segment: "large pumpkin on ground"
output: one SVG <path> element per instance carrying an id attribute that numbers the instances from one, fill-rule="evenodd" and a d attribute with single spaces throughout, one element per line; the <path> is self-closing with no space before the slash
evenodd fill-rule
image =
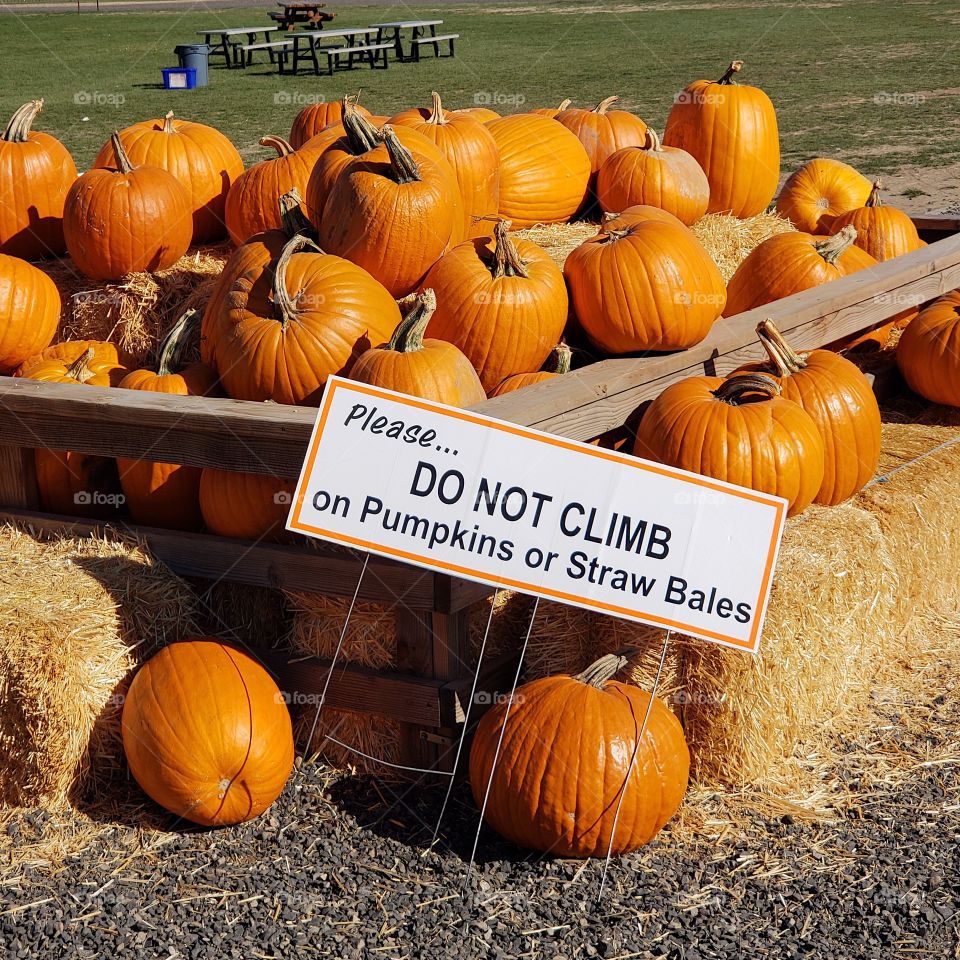
<path id="1" fill-rule="evenodd" d="M 297 481 L 260 475 L 205 468 L 202 473 L 199 492 L 201 512 L 209 532 L 219 536 L 255 541 L 264 540 L 273 541 L 286 539 L 285 523 L 289 513 Z"/>
<path id="2" fill-rule="evenodd" d="M 599 233 L 572 251 L 565 262 L 564 270 L 577 320 L 591 341 L 603 351 L 613 354 L 684 349 L 702 341 L 723 309 L 726 297 L 722 276 L 706 251 L 687 228 L 653 220 L 633 221 L 621 227 L 606 222 Z"/>
<path id="3" fill-rule="evenodd" d="M 527 114 L 516 114 L 491 121 L 487 126 L 496 142 L 500 159 L 500 215 L 511 220 L 517 230 L 538 223 L 560 223 L 568 221 L 588 199 L 591 168 L 589 156 L 578 138 L 561 124 L 546 117 Z"/>
<path id="4" fill-rule="evenodd" d="M 824 443 L 816 424 L 800 405 L 780 396 L 781 388 L 773 379 L 762 374 L 744 373 L 725 379 L 714 377 L 691 377 L 667 387 L 648 407 L 638 429 L 633 451 L 636 456 L 782 497 L 789 502 L 788 517 L 801 513 L 814 499 L 823 484 L 825 465 Z"/>
<path id="5" fill-rule="evenodd" d="M 744 64 L 734 60 L 719 81 L 697 80 L 676 96 L 666 124 L 663 141 L 666 145 L 683 149 L 693 156 L 704 170 L 711 187 L 708 213 L 729 213 L 742 218 L 751 217 L 764 211 L 773 199 L 780 173 L 780 151 L 777 119 L 773 104 L 765 92 L 757 87 L 737 84 L 735 77 Z"/>
<path id="6" fill-rule="evenodd" d="M 880 193 L 882 182 L 877 179 L 864 206 L 840 215 L 834 220 L 833 227 L 835 232 L 850 224 L 857 230 L 856 245 L 881 262 L 924 248 L 927 244 L 920 239 L 916 226 L 906 213 L 894 207 L 887 206 L 882 203 Z"/>
<path id="7" fill-rule="evenodd" d="M 95 168 L 78 177 L 68 193 L 64 210 L 64 231 L 70 257 L 83 273 L 96 280 L 116 281 L 130 273 L 144 271 L 154 272 L 171 266 L 185 254 L 190 243 L 192 229 L 189 199 L 181 184 L 163 169 L 144 166 L 134 167 L 127 155 L 118 134 L 112 136 L 115 166 L 111 169 Z"/>
<path id="8" fill-rule="evenodd" d="M 562 335 L 568 315 L 568 297 L 561 271 L 547 253 L 532 242 L 509 237 L 510 221 L 497 221 L 491 238 L 469 240 L 459 245 L 433 265 L 423 283 L 436 293 L 437 308 L 428 328 L 429 335 L 454 343 L 471 361 L 487 393 L 493 391 L 506 376 L 538 371 Z"/>
<path id="9" fill-rule="evenodd" d="M 305 106 L 297 115 L 291 128 L 289 140 L 294 149 L 298 149 L 319 133 L 332 124 L 342 121 L 344 109 L 344 100 L 331 100 Z M 368 110 L 356 103 L 354 98 L 350 98 L 350 103 L 357 112 L 368 118 L 371 116 Z"/>
<path id="10" fill-rule="evenodd" d="M 870 181 L 851 166 L 841 161 L 824 158 L 815 158 L 802 166 L 787 179 L 778 197 L 776 209 L 781 216 L 787 218 L 799 231 L 814 234 L 830 234 L 835 232 L 834 225 L 838 216 L 861 207 L 866 203 L 872 189 Z"/>
<path id="11" fill-rule="evenodd" d="M 218 240 L 226 236 L 224 215 L 226 199 L 232 182 L 244 171 L 243 161 L 233 144 L 220 132 L 207 125 L 175 119 L 171 111 L 164 119 L 143 121 L 120 131 L 119 137 L 132 163 L 136 166 L 160 167 L 170 173 L 186 190 L 193 218 L 192 242 L 196 244 Z M 108 142 L 94 161 L 94 167 L 112 167 L 114 161 L 112 148 Z"/>
<path id="12" fill-rule="evenodd" d="M 956 290 L 941 297 L 925 308 L 907 327 L 897 344 L 896 355 L 898 367 L 912 390 L 931 402 L 960 408 L 960 290 Z"/>
<path id="13" fill-rule="evenodd" d="M 61 255 L 66 249 L 62 224 L 63 208 L 68 189 L 77 177 L 77 170 L 71 154 L 57 139 L 46 133 L 32 131 L 31 126 L 42 107 L 43 99 L 27 102 L 15 112 L 0 138 L 0 194 L 3 198 L 0 208 L 0 253 L 29 260 Z"/>
<path id="14" fill-rule="evenodd" d="M 135 675 L 125 699 L 122 717 L 123 744 L 130 770 L 137 782 L 151 798 L 176 816 L 207 826 L 223 826 L 250 820 L 268 808 L 282 791 L 293 767 L 294 749 L 291 720 L 284 698 L 266 669 L 248 655 L 211 637 L 170 644 L 145 663 Z"/>
<path id="15" fill-rule="evenodd" d="M 50 344 L 57 330 L 61 306 L 60 296 L 56 285 L 43 271 L 18 258 L 0 254 L 0 374 L 10 374 L 28 359 L 39 353 Z"/>
<path id="16" fill-rule="evenodd" d="M 609 654 L 577 676 L 553 676 L 522 685 L 511 700 L 489 709 L 478 726 L 470 754 L 470 782 L 476 804 L 483 809 L 486 823 L 516 845 L 561 857 L 597 857 L 628 852 L 648 843 L 675 814 L 685 794 L 689 773 L 689 753 L 679 721 L 662 702 L 636 686 L 612 680 L 616 672 L 627 660 Z M 638 728 L 650 708 L 642 738 Z"/>

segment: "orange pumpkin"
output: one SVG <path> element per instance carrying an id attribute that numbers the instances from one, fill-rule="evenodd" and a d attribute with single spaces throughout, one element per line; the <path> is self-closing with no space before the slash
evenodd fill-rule
<path id="1" fill-rule="evenodd" d="M 199 532 L 203 525 L 199 504 L 200 469 L 180 464 L 118 458 L 117 463 L 126 504 L 134 521 L 150 526 Z M 187 351 L 200 320 L 196 311 L 188 311 L 171 329 L 161 346 L 156 372 L 144 369 L 131 372 L 120 383 L 120 388 L 155 392 L 180 396 L 214 396 L 219 394 L 215 372 L 204 363 L 184 363 L 183 355 Z"/>
<path id="2" fill-rule="evenodd" d="M 4 199 L 0 207 L 0 253 L 30 260 L 62 255 L 66 248 L 62 223 L 64 202 L 68 191 L 77 176 L 76 166 L 68 150 L 57 139 L 46 133 L 32 131 L 31 126 L 44 103 L 41 99 L 27 102 L 15 112 L 0 138 L 0 191 Z"/>
<path id="3" fill-rule="evenodd" d="M 699 163 L 687 152 L 677 148 L 663 146 L 653 128 L 647 130 L 645 145 L 624 148 L 610 155 L 600 168 L 596 187 L 598 200 L 602 209 L 608 212 L 619 212 L 636 205 L 649 205 L 661 208 L 673 214 L 686 225 L 692 225 L 705 214 L 710 201 L 710 185 Z"/>
<path id="4" fill-rule="evenodd" d="M 663 703 L 636 686 L 612 679 L 628 660 L 611 653 L 577 676 L 553 676 L 524 684 L 511 701 L 500 702 L 484 715 L 478 726 L 470 753 L 470 780 L 473 796 L 491 827 L 514 844 L 560 857 L 602 857 L 632 851 L 651 841 L 678 810 L 688 783 L 690 757 L 680 722 Z M 640 719 L 647 717 L 641 740 Z"/>
<path id="5" fill-rule="evenodd" d="M 463 201 L 466 220 L 465 236 L 482 236 L 487 232 L 484 224 L 474 219 L 496 215 L 499 201 L 499 156 L 496 143 L 490 131 L 472 115 L 458 112 L 444 111 L 439 94 L 434 91 L 432 109 L 415 109 L 402 112 L 391 119 L 390 124 L 407 126 L 423 135 L 433 143 L 448 161 L 453 169 Z"/>
<path id="6" fill-rule="evenodd" d="M 666 145 L 682 149 L 693 155 L 704 171 L 712 189 L 707 213 L 728 213 L 744 218 L 763 212 L 773 199 L 780 176 L 780 152 L 778 128 L 774 106 L 765 92 L 757 87 L 737 84 L 734 78 L 743 66 L 743 61 L 733 61 L 719 81 L 696 80 L 675 97 L 662 139 Z"/>
<path id="7" fill-rule="evenodd" d="M 620 212 L 608 212 L 604 214 L 603 224 L 612 229 L 621 229 L 633 224 L 652 220 L 658 222 L 669 223 L 687 229 L 686 225 L 673 214 L 657 206 L 638 204 L 626 208 Z"/>
<path id="8" fill-rule="evenodd" d="M 146 794 L 173 814 L 204 826 L 223 826 L 250 820 L 268 808 L 281 793 L 293 767 L 294 747 L 291 721 L 286 703 L 270 674 L 247 654 L 210 637 L 170 644 L 145 663 L 135 675 L 124 702 L 121 725 L 124 749 L 131 773 Z"/>
<path id="9" fill-rule="evenodd" d="M 368 350 L 358 358 L 350 373 L 351 379 L 457 407 L 468 407 L 487 399 L 478 377 L 468 358 L 454 345 L 445 340 L 424 339 L 426 328 L 436 308 L 436 297 L 432 290 L 428 289 L 410 298 L 410 311 L 398 326 L 389 343 Z"/>
<path id="10" fill-rule="evenodd" d="M 271 147 L 277 152 L 277 156 L 254 165 L 243 172 L 231 185 L 225 207 L 225 220 L 232 241 L 237 247 L 259 232 L 282 228 L 281 212 L 278 208 L 277 198 L 294 190 L 303 196 L 312 171 L 321 151 L 321 145 L 311 143 L 296 151 L 281 137 L 269 136 L 258 141 L 262 146 Z"/>
<path id="11" fill-rule="evenodd" d="M 0 374 L 10 374 L 26 361 L 47 347 L 56 333 L 60 317 L 61 299 L 56 286 L 47 274 L 21 259 L 0 253 Z"/>
<path id="12" fill-rule="evenodd" d="M 702 341 L 725 306 L 726 296 L 722 276 L 702 246 L 687 228 L 651 220 L 629 223 L 621 228 L 605 223 L 598 234 L 572 251 L 563 265 L 577 319 L 592 343 L 610 354 L 684 349 Z"/>
<path id="13" fill-rule="evenodd" d="M 527 114 L 516 114 L 491 121 L 487 126 L 496 142 L 500 159 L 500 215 L 511 220 L 517 230 L 538 223 L 558 223 L 568 221 L 580 208 L 588 197 L 591 172 L 590 159 L 580 140 L 563 125 L 546 117 Z"/>
<path id="14" fill-rule="evenodd" d="M 598 172 L 606 160 L 617 151 L 628 147 L 643 146 L 648 126 L 640 118 L 626 111 L 609 109 L 621 98 L 612 96 L 602 100 L 593 110 L 569 109 L 560 110 L 554 119 L 576 135 L 586 150 L 591 166 L 590 187 L 595 189 Z"/>
<path id="15" fill-rule="evenodd" d="M 922 310 L 903 332 L 896 349 L 896 358 L 899 369 L 912 390 L 931 402 L 960 408 L 960 290 L 955 290 L 939 298 Z"/>
<path id="16" fill-rule="evenodd" d="M 486 123 L 500 118 L 502 115 L 486 107 L 476 106 L 477 107 L 463 108 L 455 112 L 462 114 L 467 114 L 472 116 L 477 119 L 482 123 Z"/>
<path id="17" fill-rule="evenodd" d="M 373 345 L 389 339 L 401 319 L 396 303 L 385 288 L 366 271 L 347 260 L 320 252 L 308 239 L 299 234 L 285 244 L 279 259 L 265 267 L 257 265 L 237 278 L 220 306 L 227 313 L 213 323 L 217 333 L 216 356 L 221 381 L 228 394 L 235 399 L 318 405 L 327 378 L 332 374 L 348 375 L 357 357 Z M 314 252 L 301 252 L 312 246 Z"/>
<path id="18" fill-rule="evenodd" d="M 56 372 L 62 372 L 86 354 L 94 368 L 100 365 L 118 369 L 122 368 L 116 345 L 110 342 L 87 340 L 70 340 L 50 345 L 37 354 L 24 361 L 13 376 L 29 376 L 32 369 L 43 362 L 57 361 Z M 127 373 L 124 369 L 122 374 L 110 373 L 110 385 L 119 384 L 119 380 Z"/>
<path id="19" fill-rule="evenodd" d="M 728 283 L 726 316 L 732 316 L 830 281 L 876 264 L 874 258 L 854 245 L 857 230 L 848 226 L 833 237 L 821 238 L 798 232 L 789 232 L 773 236 L 759 244 L 742 262 Z"/>
<path id="20" fill-rule="evenodd" d="M 443 254 L 455 233 L 463 229 L 462 206 L 457 208 L 459 189 L 449 164 L 439 162 L 426 152 L 406 148 L 390 126 L 385 126 L 383 144 L 365 154 L 362 163 L 354 163 L 344 169 L 331 189 L 324 208 L 319 230 L 321 247 L 325 250 L 344 257 L 368 271 L 395 297 L 405 296 L 416 288 L 430 267 Z"/>
<path id="21" fill-rule="evenodd" d="M 835 232 L 834 225 L 838 216 L 861 207 L 866 203 L 872 189 L 869 181 L 848 164 L 832 159 L 816 158 L 806 163 L 787 179 L 777 200 L 776 209 L 781 216 L 788 219 L 799 231 L 814 234 L 830 234 Z"/>
<path id="22" fill-rule="evenodd" d="M 344 110 L 344 101 L 331 100 L 309 105 L 304 107 L 297 115 L 291 128 L 289 140 L 294 149 L 298 149 L 330 125 L 339 123 L 342 119 Z M 356 103 L 356 98 L 343 98 L 349 100 L 352 107 L 359 113 L 369 119 L 371 115 L 368 110 Z"/>
<path id="23" fill-rule="evenodd" d="M 509 393 L 553 379 L 570 371 L 572 354 L 570 349 L 566 344 L 561 342 L 554 350 L 546 365 L 548 369 L 543 370 L 532 373 L 520 374 L 505 378 L 489 396 L 494 397 Z"/>
<path id="24" fill-rule="evenodd" d="M 78 178 L 68 192 L 64 210 L 64 231 L 70 257 L 82 272 L 93 279 L 115 281 L 132 272 L 161 270 L 172 265 L 185 254 L 190 244 L 192 228 L 189 199 L 181 184 L 167 171 L 153 167 L 134 167 L 127 155 L 118 135 L 114 134 L 112 138 L 116 168 L 112 169 L 94 168 Z"/>
<path id="25" fill-rule="evenodd" d="M 838 231 L 849 224 L 857 230 L 856 245 L 881 262 L 925 247 L 926 243 L 920 239 L 916 228 L 910 217 L 899 209 L 883 205 L 880 196 L 882 181 L 877 179 L 864 206 L 840 215 L 834 221 L 834 230 Z"/>
<path id="26" fill-rule="evenodd" d="M 567 320 L 568 298 L 562 273 L 548 254 L 532 242 L 509 237 L 510 221 L 498 221 L 491 237 L 466 241 L 447 253 L 431 268 L 423 284 L 436 292 L 437 308 L 428 328 L 428 335 L 454 343 L 474 364 L 486 392 L 493 391 L 506 376 L 539 370 L 562 334 Z"/>
<path id="27" fill-rule="evenodd" d="M 214 535 L 251 541 L 277 541 L 287 539 L 285 526 L 296 487 L 296 481 L 256 474 L 250 474 L 206 468 L 202 472 L 199 491 L 201 513 L 208 531 Z"/>
<path id="28" fill-rule="evenodd" d="M 555 119 L 559 113 L 568 110 L 571 106 L 572 100 L 566 97 L 556 108 L 537 108 L 527 112 L 534 115 L 545 116 L 549 118 Z M 496 118 L 496 116 L 485 118 L 490 119 Z"/>
<path id="29" fill-rule="evenodd" d="M 143 121 L 120 131 L 119 136 L 132 165 L 158 167 L 170 173 L 185 189 L 193 218 L 192 243 L 197 244 L 223 239 L 227 233 L 224 219 L 226 199 L 232 182 L 243 172 L 244 166 L 238 151 L 226 137 L 214 128 L 198 123 L 175 119 L 170 111 L 164 119 Z M 94 167 L 112 167 L 114 162 L 113 148 L 107 143 L 94 161 Z"/>
<path id="30" fill-rule="evenodd" d="M 873 477 L 879 461 L 881 438 L 881 418 L 876 398 L 869 383 L 858 367 L 832 350 L 819 349 L 806 353 L 795 353 L 771 320 L 763 320 L 757 327 L 758 336 L 768 356 L 768 362 L 752 365 L 748 368 L 769 374 L 779 383 L 782 397 L 798 404 L 809 414 L 817 427 L 824 442 L 825 468 L 823 481 L 815 499 L 816 503 L 827 505 L 839 504 L 853 496 Z"/>
<path id="31" fill-rule="evenodd" d="M 779 384 L 763 374 L 741 373 L 727 378 L 691 377 L 668 386 L 648 407 L 638 429 L 633 451 L 636 456 L 775 495 L 788 500 L 790 517 L 801 513 L 815 498 L 823 483 L 825 464 L 824 442 L 816 425 L 804 408 L 782 396 Z"/>

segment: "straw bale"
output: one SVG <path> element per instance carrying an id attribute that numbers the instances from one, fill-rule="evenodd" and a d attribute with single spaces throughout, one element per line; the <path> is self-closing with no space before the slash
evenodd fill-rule
<path id="1" fill-rule="evenodd" d="M 97 793 L 123 768 L 119 721 L 125 685 L 132 668 L 160 645 L 196 631 L 192 595 L 185 584 L 152 558 L 143 546 L 129 539 L 35 539 L 28 530 L 9 525 L 0 527 L 0 805 L 61 804 L 69 797 L 75 803 Z"/>
<path id="2" fill-rule="evenodd" d="M 576 247 L 597 234 L 599 226 L 596 222 L 579 221 L 572 223 L 538 225 L 513 232 L 513 236 L 533 242 L 545 250 L 558 266 L 562 269 L 567 257 Z"/>
<path id="3" fill-rule="evenodd" d="M 276 648 L 286 640 L 292 625 L 292 616 L 283 593 L 274 589 L 223 580 L 217 581 L 189 577 L 188 582 L 196 593 L 198 612 L 203 632 L 230 640 L 245 646 Z"/>
<path id="4" fill-rule="evenodd" d="M 729 281 L 740 264 L 755 247 L 768 238 L 781 233 L 795 231 L 793 225 L 773 212 L 765 212 L 752 217 L 740 218 L 727 214 L 707 214 L 691 228 L 718 267 L 725 282 Z"/>

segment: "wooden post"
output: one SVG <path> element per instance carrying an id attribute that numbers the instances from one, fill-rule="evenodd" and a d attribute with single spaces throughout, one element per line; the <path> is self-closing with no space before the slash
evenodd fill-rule
<path id="1" fill-rule="evenodd" d="M 38 497 L 34 453 L 32 449 L 4 445 L 0 445 L 0 506 L 28 509 L 36 509 L 38 505 Z"/>

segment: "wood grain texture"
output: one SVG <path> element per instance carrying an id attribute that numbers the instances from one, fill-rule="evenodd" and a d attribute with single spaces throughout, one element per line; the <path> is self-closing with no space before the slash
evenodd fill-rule
<path id="1" fill-rule="evenodd" d="M 38 505 L 38 495 L 34 455 L 31 449 L 5 445 L 0 445 L 0 505 L 26 509 L 35 509 Z"/>

